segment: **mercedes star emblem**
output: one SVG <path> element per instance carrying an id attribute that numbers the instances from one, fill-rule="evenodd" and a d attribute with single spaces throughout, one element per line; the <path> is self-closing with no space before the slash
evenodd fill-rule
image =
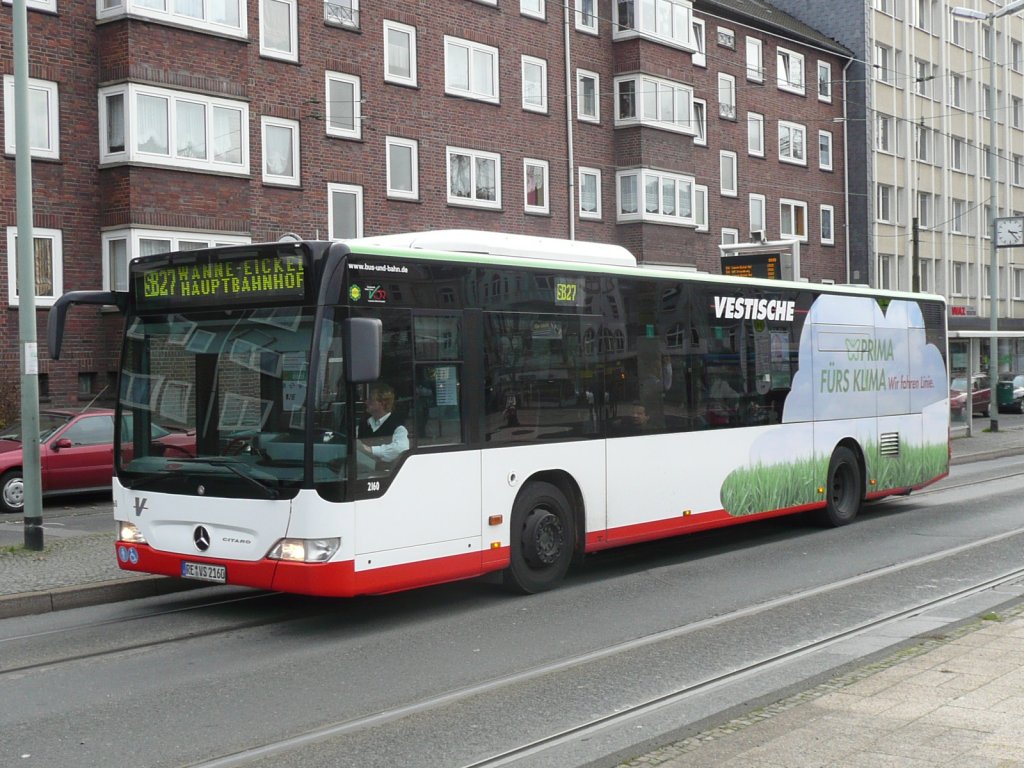
<path id="1" fill-rule="evenodd" d="M 193 535 L 193 540 L 195 545 L 199 551 L 204 552 L 209 549 L 211 542 L 211 538 L 209 532 L 205 527 L 200 525 L 195 528 Z"/>

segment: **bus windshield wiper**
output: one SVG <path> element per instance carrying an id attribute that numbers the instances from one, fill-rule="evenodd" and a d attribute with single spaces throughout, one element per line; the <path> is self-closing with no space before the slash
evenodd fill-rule
<path id="1" fill-rule="evenodd" d="M 257 488 L 269 499 L 279 499 L 279 491 L 242 469 L 237 460 L 215 457 L 196 457 L 194 458 L 176 458 L 168 462 L 168 468 L 173 468 L 174 465 L 193 464 L 204 464 L 220 468 L 225 468 L 251 485 Z M 168 478 L 181 478 L 180 474 L 172 471 L 147 474 L 140 479 L 139 483 L 146 484 Z"/>

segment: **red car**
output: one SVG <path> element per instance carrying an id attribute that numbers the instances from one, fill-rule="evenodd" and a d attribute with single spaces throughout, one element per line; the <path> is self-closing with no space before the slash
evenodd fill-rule
<path id="1" fill-rule="evenodd" d="M 989 416 L 991 393 L 988 376 L 983 374 L 972 376 L 971 383 L 971 400 L 974 414 L 980 414 L 985 417 Z M 951 414 L 954 419 L 964 420 L 967 400 L 967 381 L 965 377 L 956 377 L 951 382 L 949 391 Z"/>
<path id="2" fill-rule="evenodd" d="M 110 490 L 113 472 L 114 411 L 107 409 L 89 409 L 82 411 L 45 409 L 39 415 L 41 486 L 44 496 Z M 24 491 L 21 423 L 17 421 L 0 430 L 0 512 L 13 513 L 21 512 L 24 506 Z M 154 440 L 165 445 L 167 451 L 176 450 L 187 456 L 194 455 L 195 437 L 193 432 L 172 432 L 154 424 L 152 428 Z"/>

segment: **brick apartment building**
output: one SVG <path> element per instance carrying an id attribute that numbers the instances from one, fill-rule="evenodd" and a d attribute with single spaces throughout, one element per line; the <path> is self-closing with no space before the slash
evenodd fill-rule
<path id="1" fill-rule="evenodd" d="M 792 17 L 758 0 L 519 0 L 449 0 L 435 3 L 344 0 L 28 0 L 35 240 L 41 398 L 59 404 L 112 400 L 122 327 L 118 314 L 84 307 L 72 314 L 61 362 L 50 362 L 45 347 L 45 307 L 66 290 L 126 288 L 128 260 L 137 255 L 218 244 L 275 240 L 292 233 L 304 238 L 339 238 L 423 229 L 472 228 L 622 244 L 644 261 L 720 271 L 720 243 L 798 238 L 802 276 L 812 281 L 848 279 L 844 82 L 851 52 Z M 8 303 L 0 348 L 0 379 L 14 393 L 18 382 L 13 61 L 10 0 L 0 10 L 0 68 L 4 77 L 4 157 L 0 163 L 0 213 L 6 226 Z"/>

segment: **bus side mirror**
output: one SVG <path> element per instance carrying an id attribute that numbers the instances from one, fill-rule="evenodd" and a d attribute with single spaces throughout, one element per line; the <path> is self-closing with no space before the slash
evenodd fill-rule
<path id="1" fill-rule="evenodd" d="M 342 336 L 343 341 L 345 376 L 348 383 L 355 384 L 376 381 L 380 376 L 382 349 L 382 322 L 375 318 L 348 318 L 343 321 Z"/>

